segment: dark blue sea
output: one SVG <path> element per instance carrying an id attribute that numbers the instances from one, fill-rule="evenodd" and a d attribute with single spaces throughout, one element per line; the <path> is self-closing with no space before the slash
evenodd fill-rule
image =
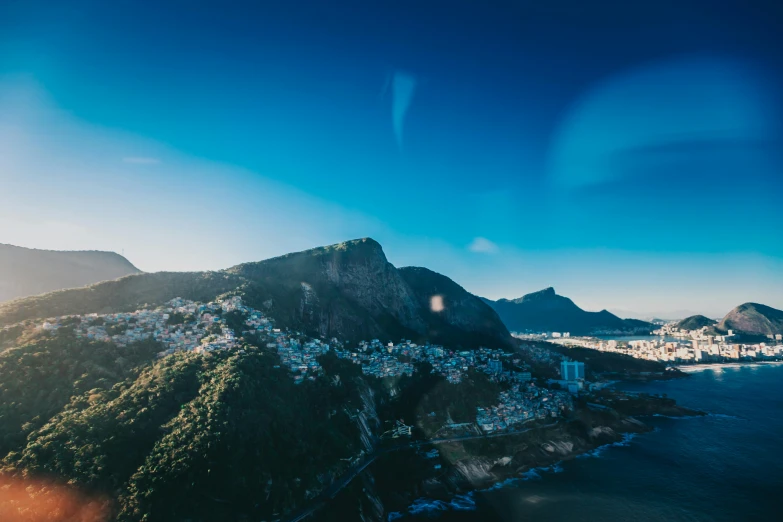
<path id="1" fill-rule="evenodd" d="M 505 521 L 710 521 L 783 520 L 783 382 L 783 365 L 715 366 L 693 372 L 688 379 L 648 384 L 623 385 L 624 389 L 668 394 L 683 405 L 710 412 L 710 416 L 690 419 L 645 418 L 656 430 L 548 469 L 530 473 L 521 479 L 489 491 L 478 492 L 455 499 L 450 504 L 421 501 L 414 508 L 414 519 L 437 519 L 445 521 L 500 520 Z"/>

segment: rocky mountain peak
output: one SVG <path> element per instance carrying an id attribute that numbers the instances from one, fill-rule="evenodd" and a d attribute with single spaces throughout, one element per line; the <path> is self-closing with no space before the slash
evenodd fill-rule
<path id="1" fill-rule="evenodd" d="M 557 297 L 554 287 L 547 287 L 547 288 L 528 294 L 514 301 L 517 302 L 529 302 L 536 301 L 549 300 Z"/>

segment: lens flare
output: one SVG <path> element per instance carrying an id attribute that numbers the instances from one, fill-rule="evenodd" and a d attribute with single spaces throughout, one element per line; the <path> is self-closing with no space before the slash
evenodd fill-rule
<path id="1" fill-rule="evenodd" d="M 51 481 L 12 477 L 0 475 L 0 520 L 20 522 L 107 522 L 110 514 L 110 501 L 106 498 L 87 495 L 74 488 Z"/>

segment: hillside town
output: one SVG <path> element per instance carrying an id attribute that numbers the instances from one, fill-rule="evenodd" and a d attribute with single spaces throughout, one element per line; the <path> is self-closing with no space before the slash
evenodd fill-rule
<path id="1" fill-rule="evenodd" d="M 491 433 L 515 428 L 528 421 L 536 419 L 556 418 L 572 408 L 572 398 L 570 393 L 537 387 L 532 383 L 514 383 L 509 390 L 499 393 L 499 403 L 489 408 L 477 408 L 476 421 L 484 433 Z"/>
<path id="2" fill-rule="evenodd" d="M 359 365 L 364 375 L 380 378 L 394 378 L 413 375 L 419 363 L 428 363 L 434 372 L 444 376 L 449 383 L 460 383 L 469 371 L 483 371 L 492 381 L 509 383 L 509 389 L 500 393 L 497 404 L 477 411 L 476 422 L 483 432 L 488 433 L 512 429 L 530 420 L 556 417 L 572 407 L 570 393 L 538 387 L 532 383 L 532 377 L 519 356 L 499 349 L 481 348 L 474 350 L 456 351 L 440 345 L 415 343 L 408 340 L 384 344 L 379 340 L 363 341 L 351 350 L 335 338 L 328 342 L 274 327 L 274 321 L 262 312 L 244 304 L 240 297 L 235 296 L 213 302 L 202 303 L 176 298 L 159 307 L 122 313 L 74 315 L 51 318 L 36 326 L 40 331 L 53 334 L 63 328 L 72 328 L 76 338 L 113 343 L 121 347 L 145 340 L 154 340 L 162 346 L 161 357 L 180 351 L 207 352 L 218 350 L 240 349 L 247 336 L 254 336 L 257 345 L 276 351 L 282 367 L 286 368 L 296 383 L 315 379 L 325 373 L 317 358 L 331 351 L 338 357 Z M 554 365 L 561 359 L 546 350 L 534 351 L 540 360 L 548 359 Z"/>
<path id="3" fill-rule="evenodd" d="M 512 354 L 499 349 L 480 348 L 475 350 L 454 351 L 440 345 L 419 345 L 408 340 L 395 344 L 391 342 L 385 345 L 376 339 L 369 342 L 361 342 L 355 352 L 337 351 L 338 357 L 349 358 L 356 363 L 362 365 L 363 374 L 378 377 L 395 377 L 412 374 L 414 370 L 414 363 L 430 363 L 433 372 L 443 375 L 450 383 L 460 383 L 466 371 L 474 369 L 484 372 L 494 380 L 522 382 L 529 381 L 531 377 L 530 372 L 511 370 L 506 367 L 516 368 L 522 362 Z"/>

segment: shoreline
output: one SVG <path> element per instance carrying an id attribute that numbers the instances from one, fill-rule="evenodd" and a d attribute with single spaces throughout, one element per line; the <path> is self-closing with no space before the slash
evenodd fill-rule
<path id="1" fill-rule="evenodd" d="M 418 484 L 408 488 L 406 492 L 398 491 L 383 502 L 386 520 L 407 518 L 429 512 L 474 509 L 473 496 L 477 493 L 495 490 L 527 480 L 534 480 L 549 472 L 562 472 L 564 462 L 576 459 L 600 457 L 609 448 L 627 446 L 638 434 L 652 432 L 658 429 L 630 415 L 624 415 L 610 409 L 597 411 L 586 407 L 577 412 L 572 418 L 547 427 L 501 441 L 477 441 L 473 444 L 458 443 L 441 446 L 438 464 L 443 466 L 443 471 L 436 476 L 422 477 Z M 683 411 L 683 417 L 691 417 L 691 411 Z M 390 463 L 378 463 L 385 467 Z"/>
<path id="2" fill-rule="evenodd" d="M 774 361 L 743 361 L 720 363 L 721 362 L 715 363 L 691 364 L 675 366 L 679 371 L 685 373 L 691 373 L 713 369 L 734 368 L 762 366 L 778 366 L 783 365 L 783 361 L 772 360 Z"/>
<path id="3" fill-rule="evenodd" d="M 569 416 L 552 424 L 494 437 L 472 437 L 468 440 L 423 441 L 419 444 L 382 455 L 367 467 L 367 472 L 357 475 L 358 481 L 348 484 L 341 492 L 322 504 L 317 519 L 323 521 L 340 515 L 341 509 L 357 509 L 373 520 L 391 520 L 446 511 L 474 509 L 474 497 L 477 493 L 499 489 L 515 483 L 538 478 L 551 471 L 559 472 L 566 461 L 600 456 L 611 447 L 627 446 L 638 434 L 658 431 L 655 423 L 649 423 L 645 417 L 691 418 L 702 417 L 706 413 L 679 406 L 674 400 L 659 396 L 631 394 L 614 390 L 605 390 L 583 398 Z"/>
<path id="4" fill-rule="evenodd" d="M 564 463 L 570 460 L 601 457 L 610 447 L 626 447 L 637 435 L 659 431 L 657 425 L 647 423 L 646 418 L 695 419 L 710 414 L 678 405 L 675 401 L 654 396 L 629 396 L 622 392 L 610 392 L 613 400 L 602 407 L 588 401 L 575 411 L 572 417 L 549 427 L 493 443 L 451 444 L 441 447 L 440 455 L 443 471 L 436 476 L 431 475 L 403 492 L 398 491 L 384 502 L 386 521 L 448 511 L 463 511 L 476 509 L 474 496 L 478 493 L 496 490 L 526 481 L 540 479 L 545 474 L 562 472 Z"/>
<path id="5" fill-rule="evenodd" d="M 627 447 L 640 434 L 656 432 L 656 428 L 639 423 L 639 429 L 635 431 L 619 432 L 615 434 L 616 439 L 585 448 L 579 451 L 563 454 L 547 463 L 538 463 L 518 468 L 512 473 L 507 473 L 492 480 L 470 485 L 470 479 L 465 478 L 465 482 L 459 484 L 452 490 L 440 481 L 438 485 L 427 491 L 430 495 L 417 497 L 403 509 L 391 510 L 385 513 L 387 521 L 403 519 L 440 512 L 453 511 L 474 511 L 477 506 L 474 498 L 476 494 L 499 490 L 524 482 L 542 479 L 547 473 L 564 473 L 563 463 L 577 459 L 600 458 L 608 449 L 616 447 Z"/>

